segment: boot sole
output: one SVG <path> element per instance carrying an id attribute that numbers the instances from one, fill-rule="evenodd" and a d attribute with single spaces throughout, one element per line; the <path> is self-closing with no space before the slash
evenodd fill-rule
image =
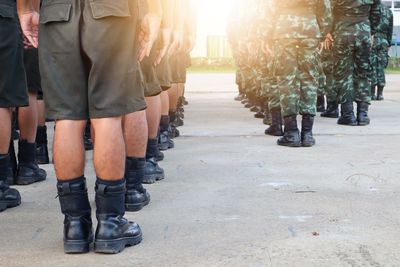
<path id="1" fill-rule="evenodd" d="M 265 135 L 269 136 L 273 136 L 280 137 L 284 135 L 283 133 L 277 133 L 265 132 Z"/>
<path id="2" fill-rule="evenodd" d="M 297 144 L 286 144 L 276 143 L 280 146 L 289 147 L 299 148 L 297 147 L 302 147 L 302 144 L 301 143 Z"/>
<path id="3" fill-rule="evenodd" d="M 7 205 L 2 203 L 0 203 L 0 212 L 1 212 L 7 209 Z"/>
<path id="4" fill-rule="evenodd" d="M 64 252 L 67 254 L 79 254 L 88 253 L 90 249 L 90 244 L 93 243 L 93 236 L 88 239 L 89 240 L 83 241 L 65 241 L 64 239 Z"/>
<path id="5" fill-rule="evenodd" d="M 333 118 L 338 119 L 339 117 L 339 115 L 322 115 L 321 113 L 321 117 L 326 118 Z"/>
<path id="6" fill-rule="evenodd" d="M 37 159 L 37 164 L 40 165 L 45 165 L 50 164 L 50 163 L 49 159 L 41 160 L 42 159 Z"/>
<path id="7" fill-rule="evenodd" d="M 18 185 L 29 185 L 34 183 L 41 182 L 46 180 L 46 177 L 42 178 L 32 177 L 25 177 L 17 176 L 15 179 L 15 184 Z"/>
<path id="8" fill-rule="evenodd" d="M 164 145 L 160 146 L 159 147 L 160 152 L 161 151 L 165 151 L 169 149 L 169 146 L 167 145 L 164 146 Z"/>
<path id="9" fill-rule="evenodd" d="M 14 202 L 8 201 L 4 201 L 0 202 L 0 212 L 1 212 L 7 209 L 16 207 L 20 205 L 21 204 L 21 200 L 19 200 Z"/>
<path id="10" fill-rule="evenodd" d="M 302 143 L 302 147 L 312 147 L 317 143 Z"/>
<path id="11" fill-rule="evenodd" d="M 162 151 L 166 151 L 170 149 L 173 149 L 174 147 L 174 145 L 164 144 L 166 145 L 162 144 L 164 145 L 159 145 L 159 150 Z"/>
<path id="12" fill-rule="evenodd" d="M 339 125 L 348 126 L 357 126 L 357 123 L 342 123 L 338 122 Z"/>
<path id="13" fill-rule="evenodd" d="M 145 176 L 142 182 L 144 184 L 153 184 L 157 182 L 158 181 L 165 179 L 165 175 L 163 174 L 152 174 L 154 175 Z"/>
<path id="14" fill-rule="evenodd" d="M 142 241 L 142 234 L 141 234 L 136 237 L 127 238 L 123 238 L 114 240 L 106 240 L 108 241 L 100 240 L 95 240 L 94 245 L 94 249 L 96 253 L 109 254 L 116 254 L 121 252 L 126 248 L 124 247 L 134 246 L 138 244 Z"/>
<path id="15" fill-rule="evenodd" d="M 155 174 L 151 175 L 145 175 L 145 176 L 142 181 L 143 184 L 152 184 L 156 183 L 157 179 L 157 175 Z"/>
<path id="16" fill-rule="evenodd" d="M 128 212 L 135 212 L 139 211 L 149 204 L 150 202 L 150 197 L 149 199 L 141 203 L 135 204 L 125 204 L 125 210 Z"/>

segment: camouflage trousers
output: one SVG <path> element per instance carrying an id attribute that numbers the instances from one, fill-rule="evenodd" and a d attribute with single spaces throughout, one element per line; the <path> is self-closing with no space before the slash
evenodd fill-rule
<path id="1" fill-rule="evenodd" d="M 376 44 L 378 45 L 374 45 L 372 50 L 371 57 L 371 67 L 372 71 L 371 80 L 371 85 L 374 86 L 380 86 L 384 87 L 386 84 L 385 69 L 387 68 L 389 59 L 388 56 L 389 47 L 385 44 Z"/>
<path id="2" fill-rule="evenodd" d="M 334 82 L 333 72 L 334 66 L 333 55 L 332 51 L 323 51 L 321 59 L 321 63 L 323 71 L 323 78 L 320 78 L 320 85 L 319 89 L 318 94 L 325 94 L 328 102 L 332 102 L 337 101 L 337 93 L 336 88 Z"/>
<path id="3" fill-rule="evenodd" d="M 243 84 L 243 78 L 241 70 L 238 68 L 236 71 L 236 84 L 237 84 L 239 89 L 239 93 L 242 94 L 244 93 Z"/>
<path id="4" fill-rule="evenodd" d="M 280 93 L 277 86 L 277 82 L 275 77 L 267 77 L 263 79 L 262 86 L 262 94 L 265 98 L 266 99 L 266 103 L 268 106 L 269 110 L 280 108 Z"/>
<path id="5" fill-rule="evenodd" d="M 280 108 L 280 94 L 277 85 L 277 81 L 275 76 L 274 78 L 273 71 L 274 62 L 275 61 L 271 60 L 269 61 L 265 61 L 265 67 L 263 70 L 262 86 L 261 90 L 262 94 L 266 100 L 266 106 L 267 104 L 269 110 Z"/>
<path id="6" fill-rule="evenodd" d="M 338 91 L 337 99 L 339 103 L 353 102 L 353 101 L 370 103 L 371 99 L 370 94 L 370 81 L 369 83 L 370 67 L 371 39 L 368 35 L 360 38 L 352 36 L 347 37 L 336 37 L 333 51 L 334 53 L 334 73 L 335 85 Z"/>
<path id="7" fill-rule="evenodd" d="M 275 41 L 274 75 L 277 79 L 277 85 L 280 95 L 280 101 L 283 117 L 300 114 L 303 115 L 305 114 L 316 115 L 316 101 L 320 75 L 322 71 L 320 63 L 320 54 L 318 50 L 319 39 L 281 39 Z"/>

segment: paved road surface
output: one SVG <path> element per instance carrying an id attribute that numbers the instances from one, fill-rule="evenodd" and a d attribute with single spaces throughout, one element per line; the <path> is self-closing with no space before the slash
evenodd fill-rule
<path id="1" fill-rule="evenodd" d="M 190 266 L 247 266 L 251 267 L 274 266 L 400 266 L 400 89 L 399 76 L 389 76 L 390 86 L 386 93 L 386 102 L 374 103 L 371 109 L 372 126 L 359 128 L 339 127 L 334 120 L 317 118 L 315 132 L 318 144 L 313 148 L 292 149 L 275 146 L 276 138 L 264 136 L 264 125 L 238 103 L 232 100 L 235 94 L 234 77 L 230 74 L 191 74 L 189 78 L 187 93 L 190 104 L 186 109 L 186 125 L 180 129 L 183 136 L 176 140 L 176 149 L 166 153 L 166 159 L 162 164 L 168 176 L 163 182 L 147 187 L 152 197 L 152 204 L 139 213 L 126 216 L 140 223 L 144 233 L 144 240 L 139 246 L 127 249 L 121 254 L 115 256 L 91 254 L 83 255 L 64 255 L 61 242 L 62 222 L 56 197 L 54 172 L 51 165 L 45 167 L 49 177 L 46 182 L 26 187 L 19 187 L 23 198 L 22 206 L 0 214 L 0 266 Z M 89 163 L 86 174 L 89 179 L 90 196 L 93 200 L 94 172 Z"/>

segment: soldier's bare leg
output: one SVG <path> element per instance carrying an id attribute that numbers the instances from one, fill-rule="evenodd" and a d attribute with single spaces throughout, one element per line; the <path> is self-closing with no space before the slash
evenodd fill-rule
<path id="1" fill-rule="evenodd" d="M 69 120 L 60 120 L 56 122 L 54 138 L 54 165 L 57 179 L 60 181 L 67 181 L 84 175 L 85 159 L 85 153 L 82 136 L 86 125 L 86 120 L 75 121 Z"/>
<path id="2" fill-rule="evenodd" d="M 35 93 L 31 93 L 30 91 L 29 96 L 29 106 L 27 107 L 23 107 L 19 108 L 18 114 L 18 118 L 20 133 L 20 139 L 25 140 L 26 140 L 30 143 L 34 143 L 36 138 L 36 129 L 38 122 L 37 96 L 37 94 Z"/>
<path id="3" fill-rule="evenodd" d="M 18 116 L 18 120 L 20 132 L 20 139 L 18 147 L 18 171 L 14 182 L 21 185 L 25 185 L 45 180 L 47 175 L 46 172 L 38 167 L 36 159 L 36 137 L 38 121 L 37 94 L 36 92 L 28 92 L 29 100 L 29 106 L 19 108 Z"/>

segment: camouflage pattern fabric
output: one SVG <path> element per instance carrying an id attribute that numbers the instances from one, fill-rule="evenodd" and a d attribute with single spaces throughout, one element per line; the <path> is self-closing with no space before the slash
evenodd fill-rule
<path id="1" fill-rule="evenodd" d="M 371 56 L 372 74 L 371 80 L 372 86 L 379 86 L 383 87 L 386 85 L 385 72 L 389 62 L 389 56 L 388 52 L 391 45 L 393 32 L 393 14 L 391 9 L 383 5 L 381 7 L 381 18 L 380 22 L 377 27 L 375 33 Z"/>
<path id="2" fill-rule="evenodd" d="M 335 40 L 334 47 L 334 73 L 335 85 L 338 91 L 337 99 L 339 103 L 344 103 L 353 101 L 370 103 L 370 84 L 369 80 L 370 72 L 370 59 L 372 43 L 370 34 L 374 34 L 380 20 L 381 11 L 380 8 L 381 0 L 332 0 L 333 8 L 334 26 L 333 36 Z"/>
<path id="3" fill-rule="evenodd" d="M 273 2 L 273 21 L 267 33 L 271 34 L 274 41 L 274 75 L 277 79 L 277 87 L 280 93 L 280 103 L 283 117 L 301 114 L 303 115 L 307 114 L 316 115 L 316 102 L 320 76 L 322 72 L 320 61 L 320 55 L 318 47 L 321 41 L 330 31 L 332 27 L 331 5 L 329 0 L 282 0 Z"/>
<path id="4" fill-rule="evenodd" d="M 323 72 L 325 77 L 325 81 L 324 88 L 320 88 L 320 89 L 319 93 L 324 94 L 326 95 L 328 103 L 329 102 L 331 102 L 336 101 L 337 95 L 333 74 L 334 67 L 334 63 L 333 52 L 328 50 L 326 50 L 322 52 L 321 60 Z"/>
<path id="5" fill-rule="evenodd" d="M 321 71 L 320 66 L 320 57 L 318 48 L 319 44 L 319 39 L 307 39 L 294 39 L 288 40 L 284 43 L 280 43 L 276 45 L 276 59 L 274 69 L 274 74 L 277 78 L 277 84 L 280 94 L 280 103 L 282 110 L 282 114 L 284 117 L 301 114 L 305 114 L 316 115 L 316 105 L 318 84 Z"/>

